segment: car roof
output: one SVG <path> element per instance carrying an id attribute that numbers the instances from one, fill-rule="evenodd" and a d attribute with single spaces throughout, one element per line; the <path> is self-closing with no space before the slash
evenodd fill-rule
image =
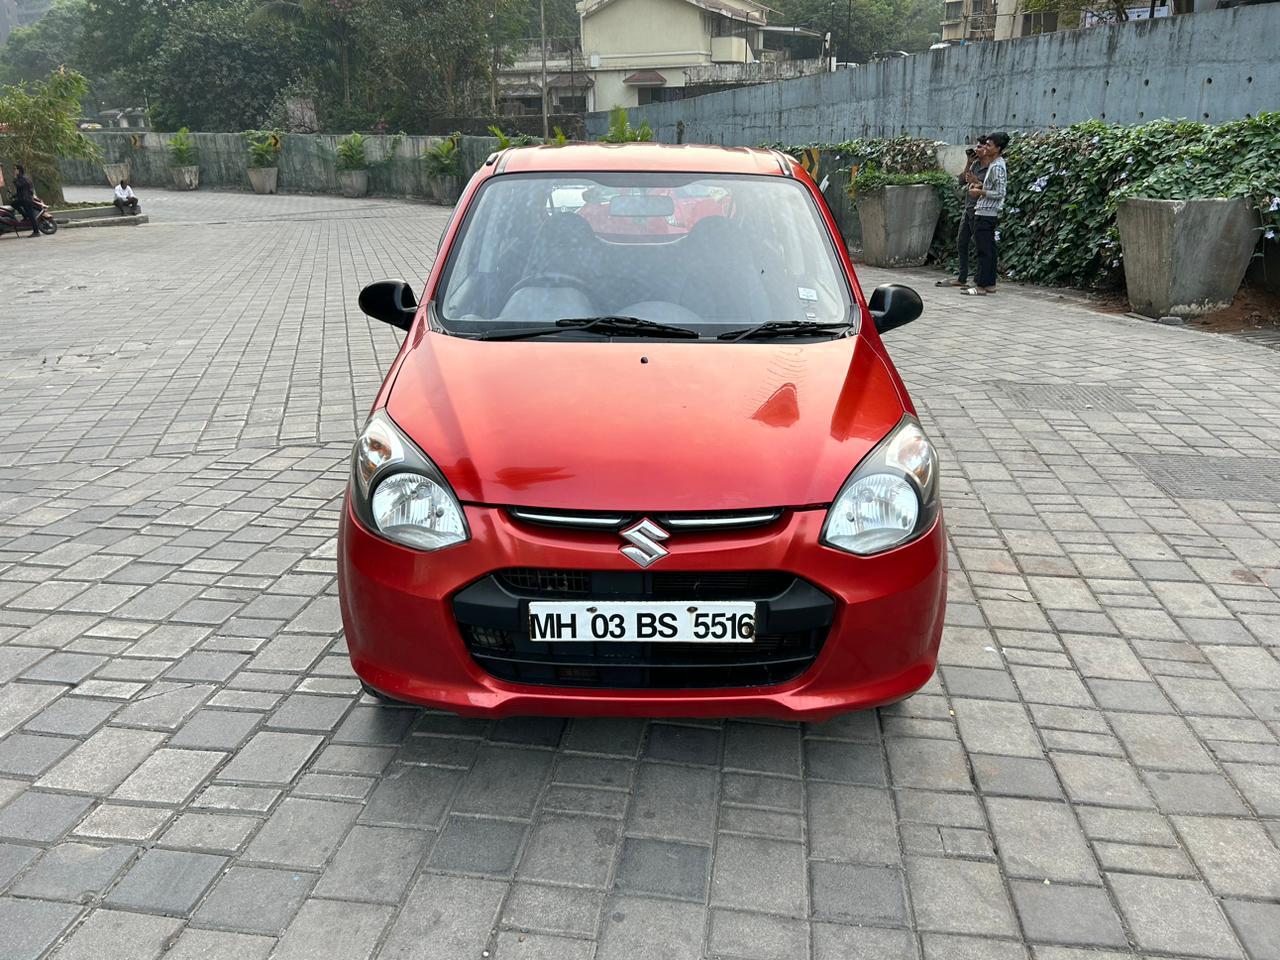
<path id="1" fill-rule="evenodd" d="M 498 155 L 495 165 L 498 173 L 632 171 L 790 175 L 791 160 L 780 152 L 768 149 L 687 144 L 677 145 L 643 142 L 621 144 L 599 143 L 581 143 L 510 148 Z"/>

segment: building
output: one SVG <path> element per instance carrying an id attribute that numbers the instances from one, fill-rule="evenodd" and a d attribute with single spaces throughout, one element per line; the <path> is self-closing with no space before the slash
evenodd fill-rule
<path id="1" fill-rule="evenodd" d="M 815 31 L 768 25 L 769 8 L 752 0 L 579 0 L 577 7 L 581 21 L 581 54 L 591 81 L 585 89 L 587 111 L 596 111 L 678 99 L 726 88 L 814 74 L 828 69 L 828 62 L 819 56 L 822 38 Z M 814 59 L 791 59 L 784 50 L 766 50 L 766 37 L 781 34 L 801 35 L 814 38 Z M 557 69 L 557 79 L 563 79 L 563 71 Z"/>
<path id="2" fill-rule="evenodd" d="M 967 42 L 989 40 L 1002 40 L 1091 26 L 1115 21 L 1114 8 L 1110 3 L 1100 2 L 1091 7 L 1088 3 L 1073 8 L 1069 12 L 1052 10 L 1030 11 L 1026 0 L 945 0 L 942 27 L 943 42 Z M 1127 8 L 1127 19 L 1134 20 L 1202 12 L 1217 8 L 1221 0 L 1159 0 L 1154 4 L 1131 0 L 1134 5 Z"/>
<path id="3" fill-rule="evenodd" d="M 594 82 L 585 60 L 577 37 L 567 38 L 547 38 L 547 66 L 548 112 L 552 114 L 580 114 L 586 111 L 589 90 Z M 510 62 L 499 68 L 496 92 L 496 108 L 501 116 L 541 115 L 542 54 L 541 43 L 531 39 L 507 51 Z"/>

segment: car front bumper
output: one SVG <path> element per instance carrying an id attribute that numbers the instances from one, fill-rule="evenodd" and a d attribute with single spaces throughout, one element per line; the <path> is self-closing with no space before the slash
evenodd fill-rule
<path id="1" fill-rule="evenodd" d="M 904 698 L 926 683 L 935 668 L 945 609 L 946 549 L 941 516 L 923 537 L 875 557 L 855 557 L 819 544 L 825 510 L 790 510 L 769 527 L 730 533 L 677 535 L 666 544 L 672 552 L 653 566 L 665 574 L 781 570 L 809 589 L 799 593 L 800 619 L 816 617 L 814 595 L 829 602 L 816 656 L 792 679 L 760 685 L 677 687 L 622 687 L 510 682 L 481 667 L 467 622 L 475 610 L 458 599 L 470 598 L 500 570 L 578 571 L 636 577 L 638 568 L 620 553 L 617 533 L 585 533 L 543 528 L 516 521 L 502 508 L 466 506 L 470 541 L 432 554 L 400 547 L 368 532 L 345 505 L 339 541 L 339 591 L 347 644 L 353 667 L 366 683 L 392 698 L 472 716 L 755 716 L 795 720 L 820 720 L 847 710 L 868 708 Z M 783 624 L 784 599 L 760 598 L 762 618 Z"/>

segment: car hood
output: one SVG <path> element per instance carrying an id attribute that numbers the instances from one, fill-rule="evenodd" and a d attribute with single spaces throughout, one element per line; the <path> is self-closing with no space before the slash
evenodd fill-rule
<path id="1" fill-rule="evenodd" d="M 830 503 L 857 462 L 901 420 L 906 408 L 883 358 L 858 336 L 818 342 L 739 343 L 478 341 L 419 331 L 393 384 L 387 406 L 389 415 L 441 469 L 461 501 L 569 510 L 708 511 Z"/>

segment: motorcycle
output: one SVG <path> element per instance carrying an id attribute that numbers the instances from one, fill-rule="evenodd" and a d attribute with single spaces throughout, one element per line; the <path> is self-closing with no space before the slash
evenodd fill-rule
<path id="1" fill-rule="evenodd" d="M 0 205 L 0 235 L 9 232 L 19 233 L 31 231 L 31 222 L 24 215 L 19 213 L 14 207 L 6 205 Z M 37 199 L 33 199 L 33 204 L 37 209 L 37 223 L 39 232 L 44 235 L 52 235 L 57 232 L 58 226 L 47 205 Z"/>

